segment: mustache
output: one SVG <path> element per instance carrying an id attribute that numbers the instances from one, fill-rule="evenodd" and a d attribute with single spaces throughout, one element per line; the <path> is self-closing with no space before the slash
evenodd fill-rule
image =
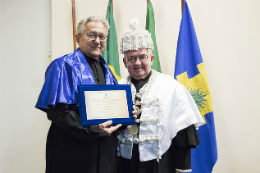
<path id="1" fill-rule="evenodd" d="M 91 43 L 90 46 L 93 47 L 94 45 L 94 47 L 98 46 L 99 48 L 102 47 L 98 45 L 100 44 Z"/>

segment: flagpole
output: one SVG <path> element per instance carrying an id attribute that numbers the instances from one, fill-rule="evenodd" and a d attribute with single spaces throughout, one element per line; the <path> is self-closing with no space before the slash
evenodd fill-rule
<path id="1" fill-rule="evenodd" d="M 181 0 L 181 5 L 182 13 L 183 15 L 183 10 L 184 0 Z"/>
<path id="2" fill-rule="evenodd" d="M 113 0 L 109 0 L 111 1 L 112 9 L 112 14 L 113 12 Z"/>
<path id="3" fill-rule="evenodd" d="M 71 0 L 72 2 L 72 15 L 73 29 L 73 36 L 74 50 L 76 50 L 76 37 L 75 39 L 76 33 L 76 22 L 75 18 L 76 20 L 75 13 L 75 0 Z"/>

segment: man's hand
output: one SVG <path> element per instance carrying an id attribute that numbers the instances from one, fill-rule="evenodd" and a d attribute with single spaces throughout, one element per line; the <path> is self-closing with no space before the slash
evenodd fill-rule
<path id="1" fill-rule="evenodd" d="M 137 119 L 138 113 L 138 112 L 135 105 L 134 104 L 132 113 L 134 118 Z"/>
<path id="2" fill-rule="evenodd" d="M 107 121 L 99 125 L 100 128 L 100 132 L 99 136 L 110 136 L 112 133 L 113 132 L 117 130 L 117 129 L 123 125 L 119 124 L 115 126 L 111 126 L 112 122 L 110 119 L 109 121 Z"/>

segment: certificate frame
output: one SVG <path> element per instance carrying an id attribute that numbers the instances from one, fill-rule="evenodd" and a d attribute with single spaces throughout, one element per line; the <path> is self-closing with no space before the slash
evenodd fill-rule
<path id="1" fill-rule="evenodd" d="M 135 119 L 133 118 L 132 111 L 133 104 L 131 90 L 130 85 L 121 84 L 119 85 L 79 85 L 77 86 L 78 90 L 79 108 L 81 126 L 83 127 L 87 127 L 96 124 L 101 124 L 109 120 L 113 120 L 112 126 L 119 124 L 126 125 L 135 124 Z M 115 91 L 117 90 L 124 90 L 126 94 L 126 98 L 128 113 L 128 117 L 122 118 L 110 118 L 92 119 L 88 119 L 88 115 L 87 110 L 86 102 L 85 93 L 87 91 Z"/>

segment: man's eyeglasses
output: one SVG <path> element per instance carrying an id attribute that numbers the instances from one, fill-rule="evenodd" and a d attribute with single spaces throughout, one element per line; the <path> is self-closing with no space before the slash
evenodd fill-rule
<path id="1" fill-rule="evenodd" d="M 87 36 L 89 40 L 93 40 L 92 41 L 97 39 L 98 36 L 100 41 L 101 42 L 106 42 L 108 37 L 104 35 L 98 35 L 94 33 L 87 33 Z"/>
<path id="2" fill-rule="evenodd" d="M 148 58 L 148 55 L 144 54 L 140 55 L 139 54 L 138 58 L 140 62 L 146 62 Z M 130 57 L 126 58 L 130 63 L 134 63 L 137 59 L 137 56 L 128 56 Z"/>

